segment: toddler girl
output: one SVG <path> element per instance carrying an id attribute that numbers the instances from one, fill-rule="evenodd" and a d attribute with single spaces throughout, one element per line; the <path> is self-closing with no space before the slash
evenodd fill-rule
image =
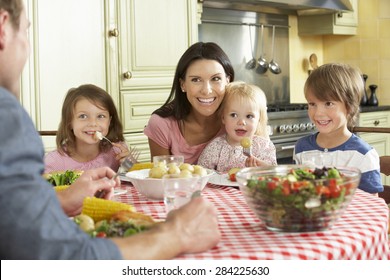
<path id="1" fill-rule="evenodd" d="M 198 160 L 198 164 L 210 169 L 214 169 L 219 172 L 226 172 L 233 168 L 242 168 L 246 166 L 253 166 L 276 165 L 276 154 L 275 147 L 269 138 L 267 126 L 268 119 L 267 115 L 266 98 L 264 93 L 259 87 L 241 82 L 232 82 L 226 86 L 225 95 L 219 110 L 226 133 L 216 138 L 205 147 Z M 243 154 L 243 148 L 240 141 L 244 138 L 248 138 L 252 140 L 252 155 L 248 157 Z"/>

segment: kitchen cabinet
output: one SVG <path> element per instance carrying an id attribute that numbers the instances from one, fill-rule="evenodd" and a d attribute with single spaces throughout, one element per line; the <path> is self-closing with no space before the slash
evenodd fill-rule
<path id="1" fill-rule="evenodd" d="M 112 10 L 114 20 L 110 24 L 110 57 L 108 65 L 109 70 L 110 90 L 118 94 L 118 104 L 126 135 L 125 136 L 130 145 L 137 145 L 141 151 L 140 161 L 150 161 L 149 147 L 147 141 L 147 137 L 143 135 L 143 130 L 152 112 L 164 103 L 170 92 L 176 66 L 180 57 L 190 45 L 197 41 L 198 35 L 197 31 L 198 9 L 198 4 L 196 0 L 166 0 L 162 1 L 152 0 L 120 0 L 114 3 L 118 6 Z"/>
<path id="2" fill-rule="evenodd" d="M 60 121 L 63 99 L 69 89 L 87 83 L 91 83 L 106 89 L 113 97 L 125 129 L 125 137 L 129 144 L 139 146 L 142 151 L 140 161 L 150 160 L 149 148 L 143 130 L 152 112 L 162 104 L 168 97 L 176 65 L 183 52 L 193 43 L 197 41 L 198 4 L 196 0 L 68 0 L 24 0 L 28 17 L 31 23 L 29 31 L 31 54 L 22 75 L 21 84 L 21 102 L 32 118 L 38 130 L 56 130 Z M 43 139 L 46 151 L 56 149 L 55 137 L 46 135 Z"/>
<path id="3" fill-rule="evenodd" d="M 298 34 L 301 35 L 357 35 L 358 15 L 358 0 L 350 0 L 354 11 L 352 12 L 339 12 L 320 15 L 306 15 L 298 16 Z"/>
<path id="4" fill-rule="evenodd" d="M 390 127 L 390 111 L 377 111 L 373 112 L 361 113 L 359 119 L 359 126 L 364 127 Z M 385 155 L 390 155 L 390 135 L 383 133 L 359 133 L 359 136 L 369 144 L 374 147 L 380 156 Z M 386 177 L 382 175 L 382 180 L 384 184 L 389 185 L 390 183 L 390 178 L 386 178 Z"/>
<path id="5" fill-rule="evenodd" d="M 106 0 L 86 0 L 82 1 L 74 0 L 63 1 L 59 0 L 25 0 L 26 13 L 31 23 L 29 34 L 31 53 L 23 72 L 21 80 L 21 103 L 29 113 L 38 130 L 57 130 L 61 115 L 61 110 L 64 97 L 69 89 L 87 83 L 91 83 L 106 89 L 107 81 L 105 38 L 104 34 L 105 26 L 105 10 Z M 56 149 L 55 137 L 46 135 L 43 139 L 46 151 Z"/>

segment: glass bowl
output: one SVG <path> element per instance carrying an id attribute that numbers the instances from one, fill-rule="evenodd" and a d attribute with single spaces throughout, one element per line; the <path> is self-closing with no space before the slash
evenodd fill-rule
<path id="1" fill-rule="evenodd" d="M 361 172 L 357 169 L 345 167 L 330 168 L 314 169 L 306 166 L 296 165 L 280 165 L 269 167 L 256 167 L 244 168 L 236 174 L 236 178 L 242 193 L 248 205 L 269 230 L 283 232 L 297 232 L 320 231 L 329 229 L 339 218 L 347 207 L 351 200 L 360 181 Z"/>

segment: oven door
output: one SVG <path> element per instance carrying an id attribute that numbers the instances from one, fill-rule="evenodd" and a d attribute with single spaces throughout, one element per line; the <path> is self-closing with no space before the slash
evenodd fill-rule
<path id="1" fill-rule="evenodd" d="M 274 142 L 275 147 L 276 149 L 276 153 L 277 163 L 280 164 L 295 164 L 294 160 L 293 159 L 293 155 L 296 142 L 299 139 L 295 138 L 293 139 L 279 140 Z"/>

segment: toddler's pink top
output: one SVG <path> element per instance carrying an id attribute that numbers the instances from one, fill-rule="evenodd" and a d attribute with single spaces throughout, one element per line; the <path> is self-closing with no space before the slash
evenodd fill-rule
<path id="1" fill-rule="evenodd" d="M 66 154 L 62 155 L 56 150 L 48 153 L 45 156 L 45 173 L 56 171 L 75 170 L 88 170 L 100 167 L 107 166 L 116 171 L 119 169 L 120 162 L 115 159 L 116 155 L 115 151 L 119 151 L 117 147 L 113 147 L 106 152 L 101 153 L 94 159 L 90 161 L 86 162 L 79 162 L 73 159 Z"/>
<path id="2" fill-rule="evenodd" d="M 206 168 L 213 169 L 219 172 L 226 172 L 233 168 L 241 168 L 245 167 L 246 156 L 244 155 L 242 146 L 232 146 L 226 141 L 226 134 L 216 138 L 207 146 L 199 157 L 198 164 Z M 252 152 L 253 156 L 271 165 L 276 165 L 276 152 L 274 144 L 270 140 L 255 135 L 252 140 Z"/>
<path id="3" fill-rule="evenodd" d="M 200 144 L 191 146 L 187 143 L 185 139 L 182 135 L 179 128 L 178 121 L 172 117 L 164 118 L 161 117 L 156 114 L 152 114 L 147 125 L 144 130 L 144 134 L 159 145 L 164 148 L 170 150 L 172 155 L 183 155 L 185 163 L 196 164 L 200 154 L 206 146 L 210 141 Z M 226 131 L 222 128 L 214 138 L 221 135 Z"/>

